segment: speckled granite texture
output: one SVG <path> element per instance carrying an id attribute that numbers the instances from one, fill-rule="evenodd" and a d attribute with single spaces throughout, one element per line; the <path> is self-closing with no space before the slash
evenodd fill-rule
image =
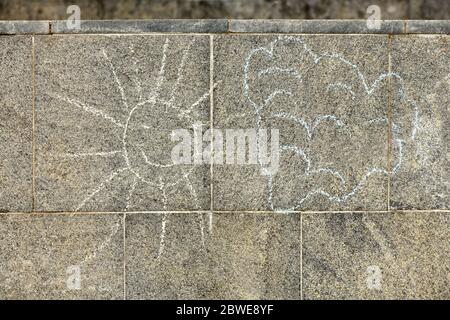
<path id="1" fill-rule="evenodd" d="M 450 299 L 450 51 L 449 22 L 386 21 L 382 29 L 374 32 L 359 22 L 249 21 L 165 21 L 92 22 L 77 32 L 67 31 L 62 24 L 34 23 L 0 22 L 0 51 L 0 293 L 0 299 Z M 172 130 L 182 128 L 192 132 L 223 129 L 278 128 L 280 165 L 275 174 L 262 175 L 260 164 L 243 165 L 186 163 L 178 166 L 171 163 Z"/>

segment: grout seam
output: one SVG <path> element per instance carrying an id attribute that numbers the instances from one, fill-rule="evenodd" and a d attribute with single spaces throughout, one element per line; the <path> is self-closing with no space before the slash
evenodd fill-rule
<path id="1" fill-rule="evenodd" d="M 31 211 L 34 212 L 36 205 L 36 159 L 35 126 L 35 112 L 36 90 L 36 80 L 35 73 L 36 69 L 35 52 L 35 39 L 34 34 L 31 39 L 32 44 L 32 48 L 31 52 L 32 56 L 31 58 L 32 62 L 32 142 L 31 140 L 32 146 L 32 207 Z"/>
<path id="2" fill-rule="evenodd" d="M 303 300 L 304 300 L 303 293 L 303 215 L 301 212 L 300 217 L 300 299 Z"/>

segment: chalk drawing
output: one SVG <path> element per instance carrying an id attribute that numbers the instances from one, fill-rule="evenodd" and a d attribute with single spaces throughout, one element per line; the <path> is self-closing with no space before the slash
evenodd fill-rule
<path id="1" fill-rule="evenodd" d="M 193 125 L 199 122 L 197 109 L 204 103 L 208 102 L 211 92 L 209 86 L 192 104 L 186 104 L 179 92 L 182 84 L 189 81 L 185 76 L 188 62 L 197 58 L 194 52 L 196 37 L 192 37 L 189 42 L 175 58 L 169 52 L 171 45 L 169 37 L 165 37 L 162 47 L 159 64 L 154 81 L 147 95 L 143 90 L 143 84 L 141 75 L 144 69 L 140 67 L 141 63 L 136 54 L 137 48 L 133 45 L 129 46 L 131 61 L 129 65 L 133 69 L 125 74 L 128 79 L 127 83 L 117 67 L 107 48 L 100 49 L 101 55 L 120 96 L 121 106 L 117 113 L 123 116 L 112 116 L 99 108 L 74 98 L 50 92 L 49 96 L 65 103 L 115 126 L 121 129 L 121 150 L 110 151 L 106 150 L 96 151 L 88 150 L 81 152 L 71 152 L 53 155 L 56 158 L 73 159 L 73 161 L 92 158 L 100 158 L 121 157 L 125 163 L 124 167 L 109 174 L 79 202 L 73 211 L 80 211 L 91 201 L 109 186 L 115 184 L 125 184 L 128 188 L 124 205 L 123 211 L 131 211 L 133 207 L 133 197 L 138 189 L 144 188 L 150 188 L 161 195 L 162 208 L 166 212 L 168 208 L 169 195 L 183 188 L 189 192 L 196 210 L 200 210 L 200 203 L 191 176 L 197 165 L 191 164 L 176 166 L 169 162 L 159 161 L 159 155 L 151 154 L 158 159 L 151 158 L 142 142 L 143 135 L 149 139 L 144 143 L 152 143 L 152 136 L 158 133 L 149 131 L 158 130 L 153 123 L 142 123 L 149 118 L 157 118 L 150 110 L 162 106 L 165 112 L 175 113 L 177 118 L 187 120 Z M 166 232 L 169 221 L 169 213 L 162 213 L 161 231 L 157 259 L 164 253 Z M 212 228 L 212 218 L 207 222 L 203 221 L 203 215 L 199 213 L 199 228 L 202 244 L 205 245 L 205 224 L 208 224 L 208 230 Z M 168 81 L 167 73 L 172 64 L 176 65 L 176 79 Z M 166 137 L 170 137 L 169 130 Z M 213 87 L 218 85 L 214 82 Z"/>
<path id="2" fill-rule="evenodd" d="M 403 158 L 404 144 L 415 140 L 417 133 L 420 129 L 420 110 L 417 104 L 406 95 L 403 80 L 399 74 L 389 71 L 383 73 L 370 85 L 357 65 L 336 53 L 315 53 L 300 36 L 279 36 L 267 45 L 252 49 L 245 58 L 243 69 L 243 93 L 254 112 L 256 127 L 261 128 L 266 120 L 277 119 L 284 121 L 288 121 L 305 130 L 307 143 L 311 143 L 317 128 L 320 124 L 335 126 L 345 130 L 351 126 L 333 114 L 320 115 L 309 121 L 305 118 L 286 112 L 281 104 L 277 105 L 275 101 L 276 96 L 281 95 L 288 97 L 293 95 L 293 89 L 274 88 L 272 92 L 265 98 L 260 96 L 253 97 L 251 89 L 251 82 L 270 75 L 279 74 L 292 77 L 297 80 L 297 84 L 304 84 L 308 72 L 313 72 L 315 66 L 324 61 L 333 65 L 337 63 L 348 68 L 348 75 L 355 76 L 363 90 L 363 96 L 355 91 L 350 84 L 340 81 L 328 85 L 323 89 L 324 95 L 334 91 L 340 91 L 351 96 L 351 101 L 370 97 L 385 79 L 395 79 L 399 86 L 398 92 L 401 102 L 409 105 L 414 115 L 410 135 L 400 138 L 400 127 L 398 123 L 392 123 L 392 134 L 394 146 L 394 163 L 390 171 L 384 167 L 369 167 L 358 181 L 352 185 L 345 179 L 343 174 L 334 168 L 330 167 L 318 167 L 313 163 L 309 149 L 290 144 L 280 144 L 280 154 L 289 152 L 301 159 L 305 164 L 304 175 L 319 174 L 330 174 L 337 178 L 342 186 L 347 186 L 345 194 L 331 194 L 316 186 L 297 199 L 292 199 L 291 204 L 287 206 L 279 206 L 275 204 L 274 189 L 274 176 L 267 175 L 267 200 L 269 207 L 273 210 L 283 212 L 301 209 L 307 200 L 320 196 L 336 203 L 343 203 L 360 192 L 372 176 L 379 175 L 394 175 L 401 169 Z M 274 61 L 277 47 L 293 45 L 300 50 L 300 55 L 310 67 L 302 73 L 301 66 L 287 67 L 278 65 L 267 67 L 257 63 L 253 66 L 252 62 L 259 57 L 264 57 L 265 61 Z M 369 125 L 379 122 L 389 123 L 387 118 L 377 118 L 370 120 L 363 120 L 361 125 Z M 281 59 L 285 65 L 286 59 Z M 271 110 L 266 110 L 270 104 Z M 294 90 L 301 90 L 300 86 Z M 261 116 L 266 111 L 265 117 Z"/>

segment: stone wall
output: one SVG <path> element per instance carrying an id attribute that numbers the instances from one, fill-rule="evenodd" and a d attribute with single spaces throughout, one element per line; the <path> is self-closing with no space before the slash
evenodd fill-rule
<path id="1" fill-rule="evenodd" d="M 450 295 L 450 115 L 450 43 L 448 22 L 384 21 L 380 30 L 367 29 L 364 21 L 187 21 L 93 22 L 83 24 L 80 31 L 65 29 L 65 22 L 11 23 L 1 22 L 0 51 L 0 299 L 44 298 L 153 299 L 229 299 L 448 299 Z M 204 163 L 173 165 L 171 131 L 186 128 L 189 136 L 200 135 L 210 127 L 215 133 L 231 129 L 279 129 L 279 169 L 268 174 L 260 164 L 211 164 L 208 143 L 204 141 Z"/>
<path id="2" fill-rule="evenodd" d="M 31 20 L 65 19 L 66 15 L 66 8 L 73 3 L 79 5 L 82 11 L 82 19 L 165 19 L 169 18 L 186 19 L 225 18 L 248 19 L 362 19 L 366 17 L 366 10 L 369 5 L 379 5 L 382 11 L 382 19 L 450 19 L 450 1 L 444 0 L 279 0 L 275 1 L 269 0 L 138 0 L 49 0 L 45 1 L 37 0 L 0 0 L 0 20 Z"/>

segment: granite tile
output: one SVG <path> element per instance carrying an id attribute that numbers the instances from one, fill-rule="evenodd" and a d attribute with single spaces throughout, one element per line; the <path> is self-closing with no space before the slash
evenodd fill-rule
<path id="1" fill-rule="evenodd" d="M 393 92 L 393 105 L 394 141 L 393 148 L 399 156 L 393 166 L 398 168 L 391 180 L 391 193 L 390 200 L 392 209 L 418 209 L 425 210 L 450 208 L 450 87 L 450 37 L 446 36 L 422 36 L 392 37 L 392 71 L 400 77 L 393 82 L 399 83 L 400 90 Z M 406 97 L 404 92 L 409 93 Z"/>
<path id="2" fill-rule="evenodd" d="M 259 165 L 214 165 L 214 210 L 383 210 L 387 209 L 388 153 L 388 86 L 390 78 L 388 62 L 388 36 L 367 35 L 333 35 L 278 36 L 228 35 L 214 37 L 214 64 L 216 88 L 214 94 L 214 129 L 259 128 L 278 129 L 280 137 L 280 165 L 278 171 L 271 175 L 264 175 Z"/>
<path id="3" fill-rule="evenodd" d="M 66 36 L 37 37 L 36 42 L 36 114 L 37 174 L 36 183 L 37 209 L 48 211 L 110 211 L 195 210 L 210 207 L 209 167 L 192 163 L 173 165 L 171 151 L 178 142 L 170 140 L 173 129 L 187 129 L 192 139 L 194 124 L 204 131 L 209 125 L 209 36 L 114 36 L 70 35 Z"/>
<path id="4" fill-rule="evenodd" d="M 23 36 L 7 37 L 0 37 L 0 80 L 2 84 L 0 88 L 0 147 L 1 151 L 0 156 L 0 211 L 32 211 L 32 119 L 33 115 L 32 64 L 32 37 Z"/>
<path id="5" fill-rule="evenodd" d="M 193 213 L 168 213 L 164 214 L 150 213 L 127 214 L 126 223 L 126 275 L 127 299 L 300 299 L 300 216 L 296 214 L 263 214 L 241 213 L 199 214 Z"/>
<path id="6" fill-rule="evenodd" d="M 123 218 L 121 214 L 98 215 L 40 214 L 9 214 L 0 216 L 0 299 L 123 299 Z"/>
<path id="7" fill-rule="evenodd" d="M 66 34 L 71 33 L 141 33 L 161 32 L 184 33 L 217 33 L 226 32 L 228 27 L 228 23 L 226 19 L 149 19 L 145 20 L 88 20 L 80 21 L 80 29 L 67 27 L 67 21 L 63 20 L 52 21 L 52 33 L 62 33 Z"/>
<path id="8" fill-rule="evenodd" d="M 303 214 L 303 295 L 305 299 L 450 299 L 450 213 L 424 212 L 420 213 L 343 213 Z"/>

